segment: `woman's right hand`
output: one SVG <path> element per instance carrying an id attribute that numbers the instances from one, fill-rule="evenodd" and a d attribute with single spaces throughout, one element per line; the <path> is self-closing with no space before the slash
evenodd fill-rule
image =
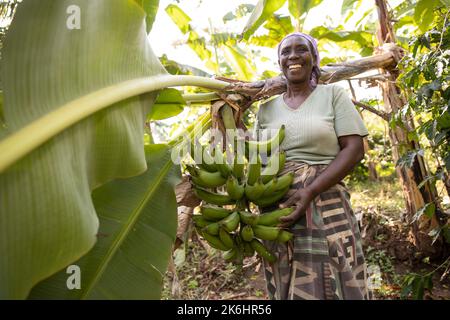
<path id="1" fill-rule="evenodd" d="M 278 225 L 281 227 L 287 227 L 297 222 L 306 212 L 306 210 L 309 206 L 311 202 L 314 198 L 314 193 L 308 188 L 300 188 L 287 200 L 279 205 L 281 209 L 282 208 L 291 207 L 295 207 L 295 210 L 290 214 L 279 219 L 282 222 Z"/>

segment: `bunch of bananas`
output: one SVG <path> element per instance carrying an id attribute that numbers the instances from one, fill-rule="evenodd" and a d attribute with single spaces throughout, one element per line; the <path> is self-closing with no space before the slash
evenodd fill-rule
<path id="1" fill-rule="evenodd" d="M 220 149 L 209 153 L 206 147 L 201 146 L 190 149 L 202 155 L 200 161 L 195 161 L 194 153 L 190 153 L 196 164 L 186 166 L 192 182 L 196 196 L 203 201 L 199 214 L 193 216 L 194 224 L 198 233 L 214 248 L 225 251 L 223 255 L 225 260 L 241 264 L 244 257 L 252 257 L 255 252 L 272 264 L 276 259 L 275 255 L 268 250 L 260 240 L 287 242 L 294 236 L 289 232 L 278 227 L 279 218 L 291 214 L 292 208 L 280 209 L 261 215 L 252 213 L 251 209 L 257 206 L 261 208 L 276 204 L 288 191 L 294 179 L 293 173 L 288 173 L 278 177 L 279 172 L 284 166 L 286 158 L 286 152 L 270 148 L 276 143 L 281 144 L 284 137 L 284 125 L 274 137 L 266 141 L 246 141 L 246 155 L 233 154 L 233 159 L 227 162 L 228 154 Z M 260 150 L 266 150 L 269 159 L 263 165 Z M 246 158 L 250 150 L 256 150 L 250 161 Z"/>

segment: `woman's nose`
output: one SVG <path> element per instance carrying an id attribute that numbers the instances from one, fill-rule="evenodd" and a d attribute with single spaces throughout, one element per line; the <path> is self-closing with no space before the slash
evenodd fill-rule
<path id="1" fill-rule="evenodd" d="M 295 51 L 291 51 L 288 57 L 288 59 L 295 59 L 299 58 L 299 53 L 298 55 Z"/>

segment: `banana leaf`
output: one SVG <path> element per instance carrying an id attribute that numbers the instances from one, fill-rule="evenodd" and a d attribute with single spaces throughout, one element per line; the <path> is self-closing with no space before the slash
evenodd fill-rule
<path id="1" fill-rule="evenodd" d="M 247 23 L 242 32 L 242 37 L 247 41 L 254 33 L 273 13 L 279 9 L 285 4 L 286 0 L 259 0 L 250 17 L 247 22 Z"/>
<path id="2" fill-rule="evenodd" d="M 153 93 L 130 97 L 84 119 L 49 140 L 1 173 L 0 180 L 0 299 L 25 299 L 33 286 L 86 254 L 94 245 L 97 238 L 99 222 L 91 195 L 92 190 L 116 178 L 132 177 L 147 170 L 143 144 L 144 122 L 157 93 Z M 5 40 L 2 55 L 3 114 L 6 126 L 1 135 L 6 138 L 32 122 L 54 111 L 64 104 L 106 87 L 132 79 L 167 74 L 148 44 L 144 11 L 136 2 L 117 0 L 45 0 L 35 1 L 29 0 L 20 4 Z M 78 6 L 80 14 L 80 28 L 69 28 L 68 19 L 74 18 L 67 12 L 68 6 Z M 18 144 L 27 143 L 35 138 L 32 134 Z M 120 252 L 125 255 L 140 248 L 132 248 Z M 83 108 L 83 101 L 73 107 Z M 0 160 L 7 153 L 0 150 Z M 45 130 L 44 126 L 35 131 Z M 70 112 L 63 116 L 70 117 Z"/>
<path id="3" fill-rule="evenodd" d="M 177 208 L 174 190 L 175 184 L 179 181 L 180 169 L 171 162 L 171 149 L 166 145 L 146 145 L 145 150 L 148 169 L 144 174 L 132 178 L 114 180 L 95 190 L 92 195 L 95 208 L 100 219 L 100 226 L 95 247 L 85 256 L 72 264 L 80 267 L 80 289 L 69 290 L 67 286 L 69 275 L 65 269 L 37 285 L 31 293 L 30 299 L 159 299 L 164 276 L 175 239 L 177 224 Z"/>

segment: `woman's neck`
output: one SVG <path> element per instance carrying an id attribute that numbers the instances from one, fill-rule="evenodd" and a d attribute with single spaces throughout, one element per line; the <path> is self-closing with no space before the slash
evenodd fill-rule
<path id="1" fill-rule="evenodd" d="M 304 83 L 296 84 L 288 84 L 285 96 L 287 98 L 304 97 L 309 95 L 314 89 L 311 84 L 310 82 L 302 82 Z"/>

